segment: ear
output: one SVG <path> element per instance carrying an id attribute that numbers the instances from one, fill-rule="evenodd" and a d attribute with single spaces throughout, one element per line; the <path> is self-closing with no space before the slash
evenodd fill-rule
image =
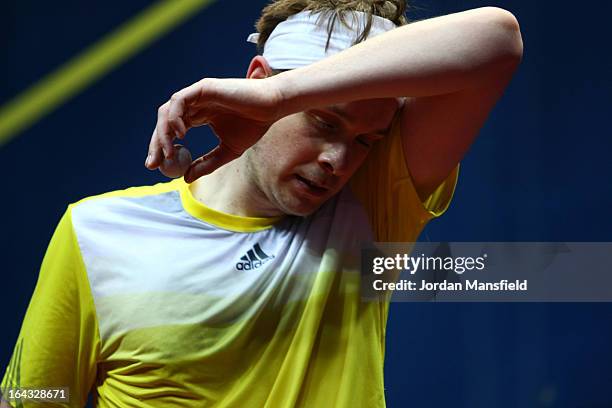
<path id="1" fill-rule="evenodd" d="M 272 70 L 263 56 L 257 55 L 252 59 L 247 72 L 246 78 L 253 79 L 261 79 L 272 76 Z"/>

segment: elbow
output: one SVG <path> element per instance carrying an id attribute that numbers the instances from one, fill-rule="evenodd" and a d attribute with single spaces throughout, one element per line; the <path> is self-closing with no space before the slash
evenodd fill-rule
<path id="1" fill-rule="evenodd" d="M 479 9 L 483 14 L 479 16 L 481 22 L 486 22 L 486 26 L 488 31 L 487 36 L 491 42 L 494 58 L 498 66 L 515 69 L 520 63 L 523 56 L 523 42 L 519 23 L 516 17 L 509 11 L 502 8 L 490 6 Z"/>
<path id="2" fill-rule="evenodd" d="M 494 16 L 495 25 L 501 33 L 502 40 L 501 41 L 500 48 L 503 52 L 501 54 L 503 58 L 511 63 L 519 64 L 522 59 L 523 53 L 523 42 L 519 23 L 516 17 L 510 12 L 504 9 L 496 7 L 490 7 Z"/>

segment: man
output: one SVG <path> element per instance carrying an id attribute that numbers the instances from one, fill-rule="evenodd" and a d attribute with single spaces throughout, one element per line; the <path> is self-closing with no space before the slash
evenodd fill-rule
<path id="1" fill-rule="evenodd" d="M 20 387 L 70 387 L 70 406 L 83 406 L 90 389 L 98 406 L 384 407 L 383 366 L 387 302 L 364 302 L 360 294 L 359 248 L 368 241 L 414 241 L 428 220 L 446 211 L 456 182 L 459 163 L 521 59 L 522 45 L 518 24 L 510 13 L 496 8 L 477 9 L 402 26 L 404 5 L 400 1 L 307 2 L 280 0 L 265 8 L 258 25 L 260 54 L 251 60 L 246 79 L 205 79 L 179 92 L 161 107 L 145 165 L 150 169 L 171 165 L 174 138 L 183 138 L 190 127 L 209 124 L 220 138 L 220 146 L 192 163 L 183 179 L 91 197 L 69 207 L 51 241 L 2 389 Z M 351 47 L 361 37 L 367 40 Z"/>

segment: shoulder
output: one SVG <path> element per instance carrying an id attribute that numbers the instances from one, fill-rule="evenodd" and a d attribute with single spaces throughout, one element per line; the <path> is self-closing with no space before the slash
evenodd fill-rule
<path id="1" fill-rule="evenodd" d="M 136 186 L 104 193 L 84 198 L 68 206 L 69 215 L 75 228 L 85 225 L 95 224 L 99 226 L 104 225 L 125 223 L 129 220 L 149 218 L 153 215 L 179 211 L 182 207 L 180 201 L 180 189 L 187 184 L 181 179 L 171 181 L 152 185 Z"/>
<path id="2" fill-rule="evenodd" d="M 159 183 L 152 185 L 134 186 L 123 189 L 116 190 L 84 198 L 70 205 L 73 208 L 79 207 L 87 204 L 91 202 L 102 201 L 106 199 L 119 198 L 138 198 L 162 194 L 173 191 L 178 191 L 186 183 L 181 179 L 176 179 L 168 182 Z"/>

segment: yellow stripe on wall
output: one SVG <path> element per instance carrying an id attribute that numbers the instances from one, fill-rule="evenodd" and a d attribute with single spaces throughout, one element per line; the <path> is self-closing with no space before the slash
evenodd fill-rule
<path id="1" fill-rule="evenodd" d="M 0 147 L 22 131 L 33 124 L 117 66 L 167 32 L 181 23 L 215 0 L 160 0 L 94 44 L 86 50 L 46 76 L 0 108 Z"/>

